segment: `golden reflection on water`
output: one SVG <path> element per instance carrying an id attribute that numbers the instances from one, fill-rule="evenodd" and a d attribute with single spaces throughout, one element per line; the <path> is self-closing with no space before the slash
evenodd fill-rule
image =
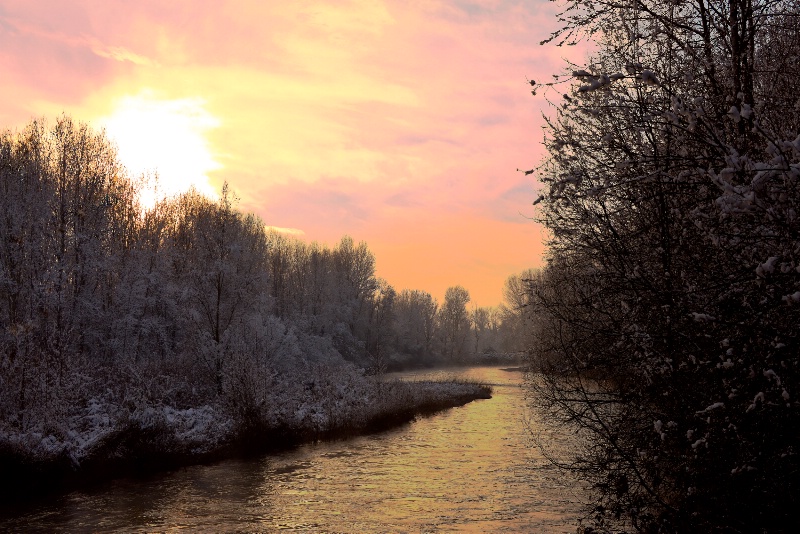
<path id="1" fill-rule="evenodd" d="M 491 368 L 473 368 L 449 373 L 494 384 L 493 398 L 474 402 L 383 433 L 347 440 L 305 446 L 293 451 L 256 459 L 232 460 L 209 466 L 194 466 L 146 479 L 120 480 L 92 492 L 74 492 L 51 503 L 39 505 L 11 519 L 6 526 L 37 530 L 150 532 L 154 531 L 259 532 L 263 531 L 342 532 L 574 532 L 580 494 L 576 484 L 548 465 L 531 443 L 523 421 L 525 415 L 521 373 Z M 435 371 L 418 378 L 431 378 Z"/>

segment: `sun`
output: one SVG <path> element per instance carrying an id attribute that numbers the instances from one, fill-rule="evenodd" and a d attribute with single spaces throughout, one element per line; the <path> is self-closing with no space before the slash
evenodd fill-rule
<path id="1" fill-rule="evenodd" d="M 113 111 L 109 116 L 101 118 L 98 122 L 106 131 L 109 138 L 117 144 L 119 158 L 133 176 L 156 176 L 141 193 L 142 206 L 149 209 L 161 198 L 181 193 L 193 186 L 200 192 L 215 199 L 217 195 L 209 180 L 208 173 L 222 167 L 215 159 L 206 137 L 208 131 L 219 126 L 221 122 L 204 108 L 206 103 L 202 98 L 159 99 L 151 91 L 144 91 L 134 96 L 125 96 L 116 100 Z"/>

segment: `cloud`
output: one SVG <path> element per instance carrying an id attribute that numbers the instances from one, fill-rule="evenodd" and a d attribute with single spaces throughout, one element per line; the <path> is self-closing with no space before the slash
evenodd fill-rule
<path id="1" fill-rule="evenodd" d="M 0 27 L 7 35 L 26 36 L 42 41 L 48 41 L 63 46 L 86 49 L 100 57 L 120 61 L 127 61 L 139 65 L 154 65 L 153 61 L 124 47 L 106 44 L 96 37 L 85 33 L 54 30 L 8 16 L 0 16 Z"/>
<path id="2" fill-rule="evenodd" d="M 148 66 L 157 64 L 148 58 L 139 54 L 137 54 L 123 47 L 117 46 L 111 46 L 105 45 L 93 39 L 87 39 L 87 43 L 91 48 L 93 52 L 99 56 L 121 62 L 130 62 L 139 65 L 144 65 Z"/>
<path id="3" fill-rule="evenodd" d="M 294 228 L 285 228 L 274 226 L 265 226 L 265 230 L 289 235 L 297 237 L 301 237 L 305 235 L 305 233 L 303 230 Z"/>
<path id="4" fill-rule="evenodd" d="M 335 243 L 344 233 L 368 241 L 378 255 L 379 274 L 398 286 L 425 289 L 469 282 L 476 299 L 489 304 L 498 299 L 504 277 L 535 262 L 541 249 L 539 230 L 522 217 L 533 198 L 533 187 L 514 170 L 535 165 L 542 156 L 540 101 L 532 97 L 525 78 L 540 78 L 560 70 L 562 50 L 537 45 L 555 26 L 551 2 L 399 0 L 366 0 L 220 3 L 216 0 L 36 2 L 5 0 L 0 12 L 0 66 L 6 78 L 0 88 L 0 118 L 15 127 L 34 115 L 67 113 L 100 124 L 102 118 L 112 116 L 121 97 L 152 89 L 163 102 L 197 101 L 218 123 L 202 132 L 209 152 L 220 167 L 206 173 L 215 190 L 226 180 L 240 197 L 242 208 L 258 213 L 268 225 L 289 229 L 303 228 L 305 238 Z M 168 147 L 181 141 L 175 136 L 160 142 Z M 165 130 L 161 120 L 151 119 L 152 128 Z M 418 258 L 432 257 L 430 266 Z"/>

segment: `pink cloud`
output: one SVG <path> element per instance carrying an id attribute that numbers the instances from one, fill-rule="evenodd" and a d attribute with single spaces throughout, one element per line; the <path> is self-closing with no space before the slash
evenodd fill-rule
<path id="1" fill-rule="evenodd" d="M 119 98 L 149 90 L 168 99 L 201 99 L 220 125 L 206 134 L 215 159 L 224 167 L 209 176 L 218 187 L 226 179 L 242 198 L 242 207 L 259 213 L 268 225 L 302 230 L 308 240 L 336 241 L 344 234 L 368 241 L 378 257 L 379 274 L 399 287 L 419 287 L 441 297 L 447 285 L 461 283 L 470 289 L 481 304 L 497 304 L 504 277 L 540 261 L 541 232 L 529 219 L 535 184 L 515 169 L 532 167 L 542 156 L 540 127 L 543 99 L 531 97 L 527 77 L 542 78 L 561 69 L 561 49 L 537 46 L 556 26 L 551 2 L 461 1 L 219 2 L 215 0 L 121 2 L 69 1 L 37 2 L 0 0 L 0 65 L 9 80 L 0 87 L 0 116 L 10 127 L 26 122 L 31 115 L 66 111 L 85 121 L 108 115 Z"/>

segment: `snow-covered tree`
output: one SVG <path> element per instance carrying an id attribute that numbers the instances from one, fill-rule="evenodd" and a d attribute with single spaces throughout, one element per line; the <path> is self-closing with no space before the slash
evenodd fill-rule
<path id="1" fill-rule="evenodd" d="M 5 415 L 22 427 L 45 418 L 60 421 L 71 399 L 84 393 L 90 378 L 84 370 L 107 365 L 109 356 L 108 320 L 114 313 L 116 279 L 136 234 L 138 210 L 135 196 L 116 157 L 116 150 L 104 135 L 62 116 L 50 127 L 43 120 L 35 121 L 19 133 L 5 132 L 0 135 L 0 268 L 0 394 Z"/>
<path id="2" fill-rule="evenodd" d="M 461 362 L 467 354 L 469 349 L 468 344 L 470 333 L 470 324 L 467 306 L 471 299 L 468 291 L 463 286 L 453 286 L 448 288 L 445 293 L 444 301 L 439 311 L 439 327 L 442 343 L 442 349 L 445 360 L 450 363 Z"/>
<path id="3" fill-rule="evenodd" d="M 463 384 L 445 388 L 386 384 L 367 375 L 369 365 L 379 372 L 391 364 L 407 363 L 398 358 L 398 310 L 403 307 L 407 326 L 410 314 L 420 313 L 413 328 L 425 357 L 434 335 L 435 301 L 427 294 L 412 292 L 414 299 L 401 299 L 389 284 L 375 277 L 375 257 L 366 245 L 345 237 L 335 247 L 307 243 L 267 230 L 260 218 L 237 211 L 233 194 L 226 185 L 216 201 L 192 191 L 165 199 L 145 211 L 137 199 L 144 177 L 131 178 L 119 162 L 113 144 L 86 125 L 61 116 L 52 126 L 39 119 L 20 132 L 0 131 L 0 470 L 4 473 L 59 473 L 81 465 L 88 457 L 102 465 L 138 458 L 196 457 L 234 440 L 264 445 L 265 435 L 298 438 L 342 428 L 361 429 L 388 415 L 474 395 L 477 388 Z"/>
<path id="4" fill-rule="evenodd" d="M 173 275 L 182 289 L 180 304 L 185 316 L 184 329 L 187 348 L 197 353 L 213 374 L 218 394 L 223 393 L 226 362 L 232 357 L 231 342 L 243 335 L 254 316 L 267 316 L 269 311 L 267 256 L 267 242 L 263 223 L 256 217 L 243 215 L 233 208 L 231 195 L 226 184 L 219 202 L 212 202 L 194 192 L 186 193 L 174 200 L 178 203 L 177 215 L 170 238 Z"/>
<path id="5" fill-rule="evenodd" d="M 529 347 L 534 335 L 533 329 L 531 302 L 531 291 L 532 283 L 541 275 L 537 270 L 527 269 L 521 273 L 511 275 L 506 279 L 503 289 L 503 301 L 498 310 L 501 347 L 505 352 L 523 352 Z"/>
<path id="6" fill-rule="evenodd" d="M 397 294 L 394 288 L 383 279 L 378 279 L 377 288 L 373 297 L 369 314 L 366 346 L 367 356 L 371 362 L 371 371 L 377 374 L 382 374 L 389 368 L 390 358 L 395 349 L 396 342 L 394 338 L 396 315 L 396 306 Z"/>
<path id="7" fill-rule="evenodd" d="M 438 356 L 437 335 L 437 322 L 438 302 L 429 293 L 419 290 L 413 290 L 405 289 L 400 292 L 396 299 L 395 304 L 396 319 L 395 323 L 396 335 L 396 351 L 405 356 L 409 363 L 419 365 L 437 363 Z"/>
<path id="8" fill-rule="evenodd" d="M 799 379 L 797 325 L 800 318 L 800 222 L 800 160 L 797 57 L 787 45 L 797 42 L 799 7 L 795 2 L 704 1 L 568 3 L 562 18 L 566 28 L 553 39 L 595 37 L 599 49 L 588 65 L 571 69 L 544 93 L 553 97 L 556 87 L 570 87 L 555 103 L 545 143 L 551 156 L 535 171 L 544 187 L 535 203 L 540 205 L 539 219 L 551 232 L 547 267 L 533 287 L 531 308 L 537 321 L 532 356 L 543 372 L 531 377 L 544 411 L 577 426 L 587 440 L 570 466 L 593 483 L 599 498 L 592 514 L 596 528 L 615 529 L 622 523 L 643 531 L 749 531 L 799 526 L 794 510 L 800 473 L 796 452 L 800 413 L 794 394 Z"/>

